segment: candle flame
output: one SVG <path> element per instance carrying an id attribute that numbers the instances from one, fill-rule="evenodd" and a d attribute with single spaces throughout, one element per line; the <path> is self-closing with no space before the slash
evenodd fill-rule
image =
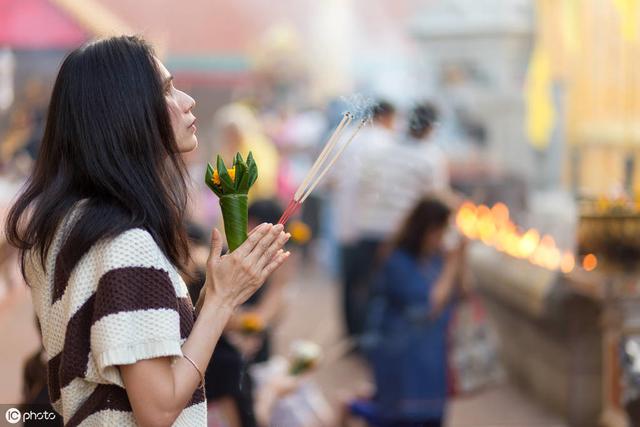
<path id="1" fill-rule="evenodd" d="M 524 232 L 519 230 L 516 224 L 512 222 L 508 207 L 503 203 L 497 203 L 491 207 L 484 205 L 477 205 L 467 200 L 462 204 L 457 213 L 455 221 L 460 232 L 470 239 L 483 241 L 481 242 L 515 258 L 526 260 L 533 264 L 552 271 L 560 271 L 567 274 L 574 270 L 576 263 L 575 257 L 571 251 L 561 251 L 552 236 L 546 235 L 541 236 L 540 232 L 534 228 L 529 229 Z M 597 265 L 596 255 L 590 254 L 583 261 L 582 265 L 585 270 L 592 271 Z"/>
<path id="2" fill-rule="evenodd" d="M 583 268 L 587 271 L 592 271 L 597 267 L 598 263 L 597 257 L 593 254 L 589 254 L 584 257 L 583 262 Z"/>

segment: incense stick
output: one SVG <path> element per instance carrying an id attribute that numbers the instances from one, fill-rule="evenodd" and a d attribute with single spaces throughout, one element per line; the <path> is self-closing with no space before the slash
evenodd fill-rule
<path id="1" fill-rule="evenodd" d="M 305 190 L 308 188 L 309 182 L 314 176 L 324 161 L 339 139 L 344 128 L 349 125 L 353 116 L 348 112 L 344 114 L 343 118 L 331 136 L 320 154 L 296 191 L 294 195 L 294 200 L 300 200 Z"/>
<path id="2" fill-rule="evenodd" d="M 331 136 L 307 175 L 296 191 L 292 199 L 289 203 L 278 222 L 278 224 L 285 224 L 289 219 L 298 209 L 319 183 L 347 147 L 354 139 L 357 134 L 366 122 L 363 118 L 345 144 L 343 144 L 340 148 L 327 163 L 326 160 L 340 138 L 344 130 L 351 122 L 353 117 L 348 111 Z M 317 174 L 322 165 L 324 168 Z"/>
<path id="3" fill-rule="evenodd" d="M 297 211 L 301 204 L 297 201 L 293 200 L 292 199 L 287 209 L 279 221 L 280 224 L 285 224 Z"/>
<path id="4" fill-rule="evenodd" d="M 357 134 L 367 121 L 362 120 L 358 126 L 354 131 L 349 139 L 340 149 L 321 173 L 308 190 L 300 201 L 300 205 L 304 202 L 311 192 L 313 191 L 324 176 L 337 160 L 342 153 L 348 146 L 353 140 Z"/>

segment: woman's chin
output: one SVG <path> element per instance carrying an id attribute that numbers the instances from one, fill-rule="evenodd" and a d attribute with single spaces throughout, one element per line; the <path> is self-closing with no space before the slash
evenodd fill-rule
<path id="1" fill-rule="evenodd" d="M 194 150 L 198 147 L 198 140 L 196 135 L 194 134 L 180 145 L 180 151 L 181 153 L 185 153 L 190 152 Z"/>

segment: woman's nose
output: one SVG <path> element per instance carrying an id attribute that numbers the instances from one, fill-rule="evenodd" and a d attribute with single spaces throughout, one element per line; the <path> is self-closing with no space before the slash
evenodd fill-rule
<path id="1" fill-rule="evenodd" d="M 184 106 L 185 106 L 184 111 L 188 113 L 189 112 L 195 107 L 196 103 L 196 101 L 190 96 L 186 93 L 182 91 Z"/>

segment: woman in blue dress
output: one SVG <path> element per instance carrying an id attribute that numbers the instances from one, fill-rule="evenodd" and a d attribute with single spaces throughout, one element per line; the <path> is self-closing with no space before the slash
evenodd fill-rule
<path id="1" fill-rule="evenodd" d="M 411 212 L 392 243 L 390 252 L 377 275 L 373 298 L 370 304 L 367 331 L 362 344 L 372 366 L 377 392 L 372 400 L 353 402 L 351 412 L 367 419 L 372 425 L 383 427 L 416 426 L 442 426 L 448 387 L 447 368 L 447 331 L 452 312 L 452 300 L 460 283 L 465 244 L 461 243 L 456 249 L 447 252 L 443 247 L 443 239 L 449 223 L 450 209 L 438 199 L 430 198 L 419 202 Z"/>

